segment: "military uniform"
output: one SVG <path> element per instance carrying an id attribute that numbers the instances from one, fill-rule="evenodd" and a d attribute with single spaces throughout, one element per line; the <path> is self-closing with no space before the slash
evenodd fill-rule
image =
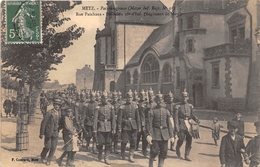
<path id="1" fill-rule="evenodd" d="M 166 158 L 168 149 L 168 140 L 173 138 L 173 132 L 172 117 L 170 113 L 164 106 L 163 101 L 159 104 L 157 101 L 157 105 L 149 111 L 149 121 L 147 125 L 146 123 L 147 135 L 148 135 L 147 139 L 150 144 L 152 144 L 150 147 L 149 167 L 153 167 L 153 162 L 155 158 L 158 154 L 159 152 L 159 156 L 158 167 L 162 167 Z M 157 98 L 162 97 L 160 93 L 158 96 L 157 94 Z"/>
<path id="2" fill-rule="evenodd" d="M 191 130 L 191 123 L 190 125 L 191 120 L 198 121 L 196 117 L 193 116 L 193 105 L 186 102 L 182 102 L 175 106 L 175 118 L 174 116 L 175 129 L 178 134 L 178 138 L 176 149 L 176 153 L 178 157 L 181 157 L 180 148 L 182 145 L 184 140 L 186 139 L 185 154 L 185 160 L 191 161 L 189 158 L 189 156 L 191 148 L 192 141 Z M 187 92 L 183 92 L 183 95 L 182 93 L 183 98 L 188 98 L 188 96 Z"/>
<path id="3" fill-rule="evenodd" d="M 130 146 L 129 159 L 130 162 L 134 162 L 133 155 L 135 150 L 137 138 L 137 134 L 140 129 L 141 129 L 140 124 L 140 118 L 138 110 L 138 105 L 137 107 L 136 103 L 130 101 L 128 102 L 127 102 L 121 106 L 118 115 L 118 130 L 121 131 L 121 136 L 122 140 L 121 147 L 121 155 L 124 160 L 125 158 L 125 150 L 127 142 L 130 142 Z M 130 93 L 126 96 L 132 96 Z"/>
<path id="4" fill-rule="evenodd" d="M 102 157 L 102 153 L 103 145 L 105 145 L 105 163 L 110 164 L 109 160 L 108 159 L 110 153 L 110 149 L 112 140 L 112 133 L 115 133 L 116 125 L 115 114 L 114 107 L 106 101 L 105 103 L 104 100 L 101 104 L 96 107 L 96 111 L 94 113 L 94 121 L 93 132 L 96 133 L 97 131 L 97 135 L 98 147 L 97 145 L 98 151 L 98 158 L 100 161 Z M 105 93 L 104 92 L 102 96 L 103 100 L 106 98 L 107 98 L 107 94 Z"/>
<path id="5" fill-rule="evenodd" d="M 84 134 L 83 134 L 85 139 L 87 143 L 86 146 L 87 150 L 88 150 L 90 143 L 91 138 L 93 138 L 93 145 L 92 150 L 95 154 L 96 152 L 96 136 L 93 135 L 94 117 L 95 112 L 97 105 L 99 104 L 95 101 L 92 100 L 88 102 L 90 103 L 85 103 L 83 107 L 83 112 L 84 112 L 83 116 L 83 120 L 82 120 L 81 124 L 84 124 L 84 128 L 85 128 Z"/>

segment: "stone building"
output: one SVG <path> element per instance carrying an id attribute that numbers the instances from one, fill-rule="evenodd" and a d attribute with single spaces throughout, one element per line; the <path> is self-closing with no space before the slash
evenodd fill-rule
<path id="1" fill-rule="evenodd" d="M 91 68 L 89 64 L 88 66 L 87 64 L 81 69 L 77 69 L 76 74 L 76 85 L 78 90 L 83 89 L 92 89 L 94 78 L 94 72 Z"/>
<path id="2" fill-rule="evenodd" d="M 222 0 L 212 1 L 204 0 L 198 1 L 176 0 L 173 6 L 173 10 L 172 19 L 168 19 L 167 16 L 160 16 L 161 20 L 165 20 L 164 24 L 153 28 L 139 44 L 132 47 L 132 42 L 137 44 L 140 39 L 134 36 L 137 30 L 125 32 L 127 35 L 132 36 L 131 43 L 125 43 L 125 37 L 122 41 L 119 34 L 116 38 L 116 44 L 113 48 L 116 53 L 116 68 L 122 70 L 121 75 L 115 81 L 121 85 L 116 88 L 124 92 L 130 89 L 139 91 L 148 89 L 152 87 L 156 94 L 159 90 L 164 93 L 173 92 L 176 98 L 180 97 L 181 92 L 185 89 L 189 92 L 190 101 L 196 107 L 223 110 L 243 110 L 246 108 L 256 110 L 259 106 L 259 54 L 253 30 L 257 28 L 257 2 L 245 0 Z M 127 30 L 124 23 L 122 29 Z M 118 30 L 120 26 L 116 24 Z"/>
<path id="3" fill-rule="evenodd" d="M 163 9 L 164 7 L 163 3 L 159 1 L 107 1 L 107 12 L 105 24 L 105 28 L 102 30 L 97 29 L 96 37 L 95 52 L 95 75 L 94 80 L 93 89 L 98 90 L 103 90 L 112 91 L 116 90 L 125 91 L 125 66 L 129 61 L 135 53 L 141 46 L 148 37 L 153 31 L 153 30 L 170 21 L 171 17 L 170 12 L 168 8 Z M 157 13 L 162 15 L 162 11 L 164 15 L 165 11 L 170 14 L 167 16 L 163 16 L 155 15 L 151 17 L 150 15 Z M 145 18 L 144 15 L 148 15 Z M 161 12 L 157 11 L 160 9 Z"/>

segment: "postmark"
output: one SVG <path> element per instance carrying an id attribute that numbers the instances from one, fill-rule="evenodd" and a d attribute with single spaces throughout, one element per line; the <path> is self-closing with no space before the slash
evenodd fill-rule
<path id="1" fill-rule="evenodd" d="M 42 43 L 42 37 L 41 16 L 41 4 L 40 0 L 16 0 L 14 1 L 10 0 L 6 0 L 6 13 L 5 11 L 6 17 L 6 43 L 13 44 L 26 44 L 24 43 L 37 44 Z"/>

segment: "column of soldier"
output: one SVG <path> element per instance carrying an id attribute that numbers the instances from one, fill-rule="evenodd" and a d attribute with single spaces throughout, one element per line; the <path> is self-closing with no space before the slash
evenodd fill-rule
<path id="1" fill-rule="evenodd" d="M 156 96 L 151 88 L 149 91 L 142 90 L 138 97 L 138 92 L 129 90 L 123 100 L 121 92 L 106 92 L 84 91 L 75 94 L 59 93 L 59 96 L 54 98 L 53 102 L 54 108 L 45 113 L 41 124 L 40 135 L 41 140 L 45 135 L 44 146 L 41 155 L 41 161 L 47 165 L 50 165 L 53 156 L 57 145 L 58 135 L 59 130 L 63 129 L 64 153 L 56 160 L 59 166 L 63 166 L 62 160 L 67 154 L 67 161 L 66 166 L 73 166 L 75 153 L 79 150 L 75 138 L 76 135 L 83 145 L 83 140 L 86 140 L 86 150 L 89 151 L 92 138 L 92 152 L 96 154 L 99 161 L 102 161 L 102 154 L 104 146 L 104 163 L 110 164 L 109 156 L 111 152 L 118 154 L 120 149 L 121 159 L 126 160 L 126 144 L 130 143 L 128 159 L 131 163 L 135 163 L 134 154 L 138 147 L 141 139 L 142 143 L 142 153 L 144 157 L 149 158 L 149 167 L 153 167 L 153 163 L 158 155 L 158 166 L 162 167 L 167 156 L 168 146 L 168 140 L 172 144 L 170 149 L 174 151 L 174 143 L 177 132 L 179 137 L 176 148 L 176 155 L 181 158 L 180 148 L 184 140 L 186 140 L 185 154 L 184 159 L 191 162 L 189 156 L 191 148 L 192 137 L 199 138 L 198 130 L 190 133 L 190 127 L 187 128 L 186 121 L 191 122 L 193 119 L 194 125 L 199 122 L 197 117 L 194 117 L 192 113 L 193 106 L 187 102 L 188 98 L 188 93 L 184 91 L 182 94 L 182 102 L 178 103 L 173 103 L 173 94 L 170 92 L 165 96 L 159 92 Z M 150 144 L 150 155 L 148 155 L 148 147 Z M 46 156 L 49 151 L 47 159 Z"/>

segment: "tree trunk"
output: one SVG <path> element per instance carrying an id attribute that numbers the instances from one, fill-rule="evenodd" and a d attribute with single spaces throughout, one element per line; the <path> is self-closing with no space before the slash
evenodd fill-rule
<path id="1" fill-rule="evenodd" d="M 34 112 L 32 106 L 32 98 L 33 86 L 30 82 L 29 88 L 29 92 L 28 103 L 27 107 L 28 106 L 27 110 L 28 112 L 28 124 L 32 124 L 35 123 Z"/>

